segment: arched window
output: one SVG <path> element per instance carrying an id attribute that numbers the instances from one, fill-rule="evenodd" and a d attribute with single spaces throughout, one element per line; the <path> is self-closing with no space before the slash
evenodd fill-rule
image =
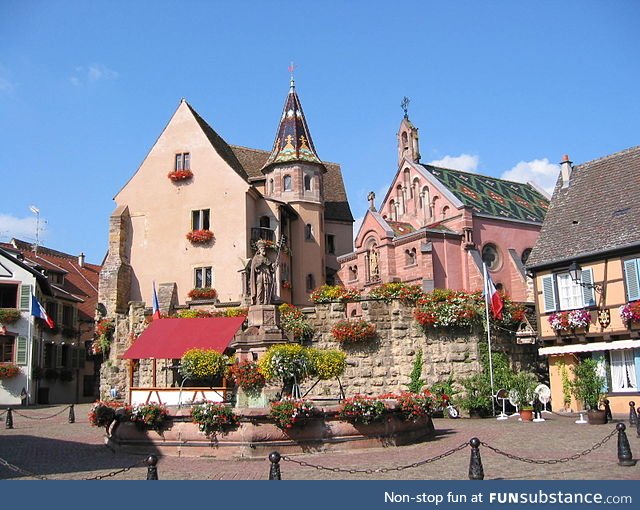
<path id="1" fill-rule="evenodd" d="M 274 192 L 274 181 L 275 180 L 271 179 L 269 181 L 268 193 L 271 194 L 275 193 Z"/>
<path id="2" fill-rule="evenodd" d="M 423 212 L 425 220 L 430 219 L 430 195 L 429 188 L 425 185 L 422 189 L 420 196 L 421 200 L 420 207 Z"/>
<path id="3" fill-rule="evenodd" d="M 489 270 L 497 270 L 500 266 L 500 259 L 499 252 L 497 248 L 494 244 L 489 243 L 484 246 L 482 250 L 482 259 L 485 264 Z"/>
<path id="4" fill-rule="evenodd" d="M 405 188 L 409 188 L 410 198 L 413 198 L 413 189 L 411 188 L 410 177 L 410 172 L 408 168 L 405 168 L 403 174 L 403 179 L 404 183 L 403 183 Z"/>
<path id="5" fill-rule="evenodd" d="M 286 191 L 291 191 L 292 189 L 292 180 L 290 175 L 285 175 L 283 178 L 283 190 Z"/>
<path id="6" fill-rule="evenodd" d="M 311 191 L 312 189 L 312 177 L 308 174 L 304 176 L 304 187 L 305 191 Z"/>
<path id="7" fill-rule="evenodd" d="M 448 206 L 445 206 L 442 208 L 441 219 L 445 220 L 444 219 L 448 216 L 449 212 L 449 208 Z"/>
<path id="8" fill-rule="evenodd" d="M 308 274 L 306 277 L 306 288 L 307 292 L 312 292 L 315 288 L 315 279 L 313 274 Z"/>
<path id="9" fill-rule="evenodd" d="M 408 136 L 406 132 L 407 131 L 403 131 L 401 135 L 402 145 L 403 150 L 403 154 L 409 149 L 408 144 Z"/>
<path id="10" fill-rule="evenodd" d="M 523 265 L 526 265 L 528 259 L 530 255 L 532 250 L 531 248 L 526 248 L 522 253 L 521 257 L 521 261 Z"/>
<path id="11" fill-rule="evenodd" d="M 411 266 L 416 264 L 416 257 L 417 251 L 416 253 L 416 248 L 412 248 L 412 249 L 408 250 L 410 249 L 405 250 L 405 266 Z"/>
<path id="12" fill-rule="evenodd" d="M 397 213 L 396 204 L 395 200 L 391 199 L 389 202 L 389 217 L 391 221 L 396 221 L 397 219 Z"/>
<path id="13" fill-rule="evenodd" d="M 311 224 L 306 224 L 305 227 L 305 240 L 312 240 L 313 238 L 313 228 Z"/>

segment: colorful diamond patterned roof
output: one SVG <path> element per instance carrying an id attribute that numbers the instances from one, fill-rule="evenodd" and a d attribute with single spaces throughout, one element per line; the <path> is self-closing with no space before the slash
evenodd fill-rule
<path id="1" fill-rule="evenodd" d="M 530 185 L 461 171 L 436 167 L 428 165 L 422 166 L 441 182 L 466 206 L 481 214 L 518 220 L 542 223 L 550 201 Z"/>
<path id="2" fill-rule="evenodd" d="M 285 104 L 271 154 L 263 168 L 273 164 L 289 162 L 300 161 L 322 164 L 316 152 L 305 118 L 300 101 L 296 92 L 293 80 L 292 80 L 289 92 Z"/>

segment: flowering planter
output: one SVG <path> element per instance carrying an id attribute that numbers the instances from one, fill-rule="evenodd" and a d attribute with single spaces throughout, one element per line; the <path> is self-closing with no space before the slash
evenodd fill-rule
<path id="1" fill-rule="evenodd" d="M 163 454 L 186 456 L 212 456 L 220 458 L 264 458 L 275 449 L 283 454 L 322 451 L 335 451 L 386 446 L 398 446 L 427 440 L 434 435 L 434 428 L 430 417 L 426 416 L 414 421 L 405 421 L 394 413 L 387 413 L 382 420 L 369 424 L 355 424 L 339 419 L 337 415 L 338 406 L 328 406 L 323 408 L 318 408 L 319 414 L 289 429 L 281 430 L 268 418 L 269 408 L 242 408 L 234 410 L 241 420 L 239 426 L 225 432 L 207 436 L 198 430 L 198 425 L 191 421 L 190 408 L 172 409 L 172 420 L 161 431 L 143 430 L 128 422 L 112 425 L 108 430 L 107 443 L 112 447 L 122 451 L 148 452 L 150 447 Z"/>
<path id="2" fill-rule="evenodd" d="M 177 170 L 168 173 L 167 175 L 169 179 L 173 182 L 182 182 L 187 181 L 193 178 L 193 173 L 189 170 Z"/>
<path id="3" fill-rule="evenodd" d="M 195 244 L 204 244 L 208 243 L 213 239 L 214 235 L 212 231 L 208 230 L 194 230 L 187 233 L 186 238 L 191 242 Z"/>

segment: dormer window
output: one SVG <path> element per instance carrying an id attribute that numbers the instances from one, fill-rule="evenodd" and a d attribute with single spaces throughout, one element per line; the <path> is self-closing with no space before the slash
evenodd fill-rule
<path id="1" fill-rule="evenodd" d="M 290 175 L 285 175 L 283 178 L 283 190 L 286 191 L 291 191 L 292 189 L 292 180 Z"/>
<path id="2" fill-rule="evenodd" d="M 51 271 L 47 271 L 46 275 L 48 279 L 52 284 L 63 285 L 64 285 L 64 274 L 62 273 Z"/>
<path id="3" fill-rule="evenodd" d="M 175 155 L 175 170 L 178 171 L 186 170 L 190 170 L 190 153 L 180 153 Z"/>

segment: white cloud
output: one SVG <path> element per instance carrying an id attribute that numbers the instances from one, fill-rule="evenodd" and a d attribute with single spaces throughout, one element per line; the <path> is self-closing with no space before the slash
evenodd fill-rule
<path id="1" fill-rule="evenodd" d="M 4 214 L 0 214 L 0 239 L 3 241 L 7 241 L 14 237 L 25 240 L 30 240 L 35 238 L 36 225 L 36 221 L 35 217 L 18 218 Z M 42 221 L 41 222 L 41 231 L 43 226 Z"/>
<path id="2" fill-rule="evenodd" d="M 98 81 L 111 80 L 117 79 L 119 75 L 116 71 L 110 69 L 104 65 L 95 63 L 85 67 L 82 66 L 76 67 L 75 72 L 68 80 L 75 86 L 81 86 L 85 84 L 94 83 Z"/>
<path id="3" fill-rule="evenodd" d="M 464 171 L 466 172 L 477 173 L 479 161 L 479 156 L 475 155 L 462 154 L 458 156 L 454 156 L 446 155 L 441 159 L 430 162 L 427 164 L 439 167 Z"/>
<path id="4" fill-rule="evenodd" d="M 550 194 L 552 194 L 560 169 L 559 165 L 551 163 L 545 158 L 526 162 L 522 161 L 518 163 L 511 169 L 503 173 L 500 178 L 524 183 L 532 181 L 537 185 L 542 188 Z"/>

